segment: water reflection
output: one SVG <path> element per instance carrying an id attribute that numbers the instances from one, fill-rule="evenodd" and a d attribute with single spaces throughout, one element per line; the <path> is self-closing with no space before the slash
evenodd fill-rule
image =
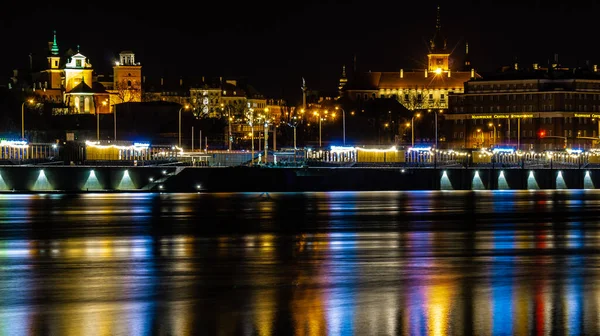
<path id="1" fill-rule="evenodd" d="M 473 335 L 598 334 L 600 296 L 597 249 L 600 239 L 596 218 L 600 205 L 600 193 L 593 191 L 517 191 L 485 192 L 457 191 L 449 192 L 322 193 L 224 194 L 99 194 L 82 196 L 32 195 L 0 198 L 0 335 L 81 334 L 135 335 L 139 334 L 292 335 L 355 334 L 380 335 Z"/>

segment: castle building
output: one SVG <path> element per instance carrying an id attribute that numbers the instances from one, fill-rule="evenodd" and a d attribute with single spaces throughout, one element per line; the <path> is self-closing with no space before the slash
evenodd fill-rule
<path id="1" fill-rule="evenodd" d="M 438 5 L 435 32 L 429 43 L 429 48 L 427 56 L 427 67 L 423 69 L 403 69 L 393 72 L 378 72 L 356 73 L 352 79 L 348 81 L 345 77 L 345 68 L 339 86 L 345 96 L 355 101 L 361 101 L 377 98 L 392 98 L 397 100 L 409 110 L 424 110 L 437 109 L 446 110 L 448 106 L 448 98 L 449 94 L 463 93 L 464 87 L 464 82 L 480 76 L 470 66 L 470 62 L 468 58 L 468 43 L 466 49 L 465 66 L 460 69 L 452 69 L 450 65 L 451 52 L 447 46 L 447 41 L 442 32 L 440 13 L 440 9 Z"/>
<path id="2" fill-rule="evenodd" d="M 511 66 L 504 67 L 502 71 L 486 74 L 464 83 L 464 94 L 450 96 L 450 110 L 445 116 L 444 127 L 449 148 L 471 148 L 501 146 L 517 147 L 523 150 L 553 150 L 568 147 L 589 148 L 599 141 L 600 131 L 600 74 L 596 65 L 574 68 L 564 67 L 559 64 L 557 55 L 554 62 L 543 67 L 537 64 L 527 67 L 515 63 Z"/>

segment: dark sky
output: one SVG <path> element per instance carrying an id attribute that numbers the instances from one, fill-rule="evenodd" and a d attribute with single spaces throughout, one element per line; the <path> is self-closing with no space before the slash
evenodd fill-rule
<path id="1" fill-rule="evenodd" d="M 268 95 L 300 99 L 301 76 L 305 77 L 309 88 L 335 92 L 342 64 L 352 67 L 352 58 L 356 53 L 358 70 L 389 71 L 421 67 L 427 51 L 425 41 L 433 35 L 437 4 L 441 4 L 442 26 L 450 48 L 458 47 L 454 55 L 461 63 L 465 40 L 469 41 L 472 63 L 478 70 L 487 71 L 512 62 L 515 57 L 526 63 L 545 63 L 557 53 L 562 64 L 570 65 L 583 64 L 586 60 L 600 64 L 597 14 L 599 7 L 594 1 L 563 1 L 556 5 L 548 1 L 345 1 L 243 1 L 171 1 L 155 6 L 150 3 L 84 1 L 79 9 L 74 2 L 63 1 L 38 5 L 28 1 L 12 1 L 2 6 L 0 18 L 3 51 L 0 55 L 2 73 L 7 74 L 14 68 L 26 66 L 30 52 L 36 57 L 45 57 L 42 50 L 52 38 L 52 30 L 56 28 L 61 52 L 78 44 L 97 71 L 108 71 L 119 50 L 134 50 L 138 61 L 142 62 L 144 74 L 149 77 L 212 76 L 246 76 L 256 88 Z"/>

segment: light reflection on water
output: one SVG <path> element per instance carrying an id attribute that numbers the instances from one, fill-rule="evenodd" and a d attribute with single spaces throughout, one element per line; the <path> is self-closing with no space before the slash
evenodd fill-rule
<path id="1" fill-rule="evenodd" d="M 270 194 L 100 194 L 76 196 L 38 195 L 0 195 L 0 335 L 105 334 L 115 335 L 168 334 L 320 335 L 324 334 L 413 335 L 462 335 L 599 334 L 598 246 L 600 238 L 596 216 L 600 206 L 599 191 L 560 191 L 554 192 L 402 192 Z"/>

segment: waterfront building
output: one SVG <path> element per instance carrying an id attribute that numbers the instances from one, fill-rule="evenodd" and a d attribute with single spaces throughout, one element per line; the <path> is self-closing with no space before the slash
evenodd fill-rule
<path id="1" fill-rule="evenodd" d="M 355 73 L 352 79 L 346 78 L 346 72 L 344 66 L 338 88 L 342 95 L 353 101 L 357 102 L 380 98 L 392 98 L 397 100 L 409 110 L 434 110 L 444 112 L 448 107 L 448 95 L 463 93 L 465 81 L 480 77 L 471 66 L 468 54 L 468 42 L 466 46 L 466 55 L 463 67 L 453 69 L 451 65 L 452 52 L 447 45 L 447 40 L 443 34 L 440 15 L 440 9 L 438 5 L 436 26 L 434 36 L 430 39 L 425 68 L 418 69 L 402 69 L 390 72 L 377 72 Z"/>
<path id="2" fill-rule="evenodd" d="M 488 147 L 496 145 L 517 146 L 522 149 L 536 149 L 540 150 L 573 147 L 589 148 L 597 144 L 600 133 L 600 75 L 597 65 L 589 65 L 573 68 L 561 66 L 556 55 L 553 62 L 544 67 L 537 64 L 525 66 L 516 62 L 500 71 L 483 75 L 472 79 L 464 83 L 464 94 L 450 95 L 450 109 L 445 116 L 445 130 L 449 147 L 460 148 Z"/>

